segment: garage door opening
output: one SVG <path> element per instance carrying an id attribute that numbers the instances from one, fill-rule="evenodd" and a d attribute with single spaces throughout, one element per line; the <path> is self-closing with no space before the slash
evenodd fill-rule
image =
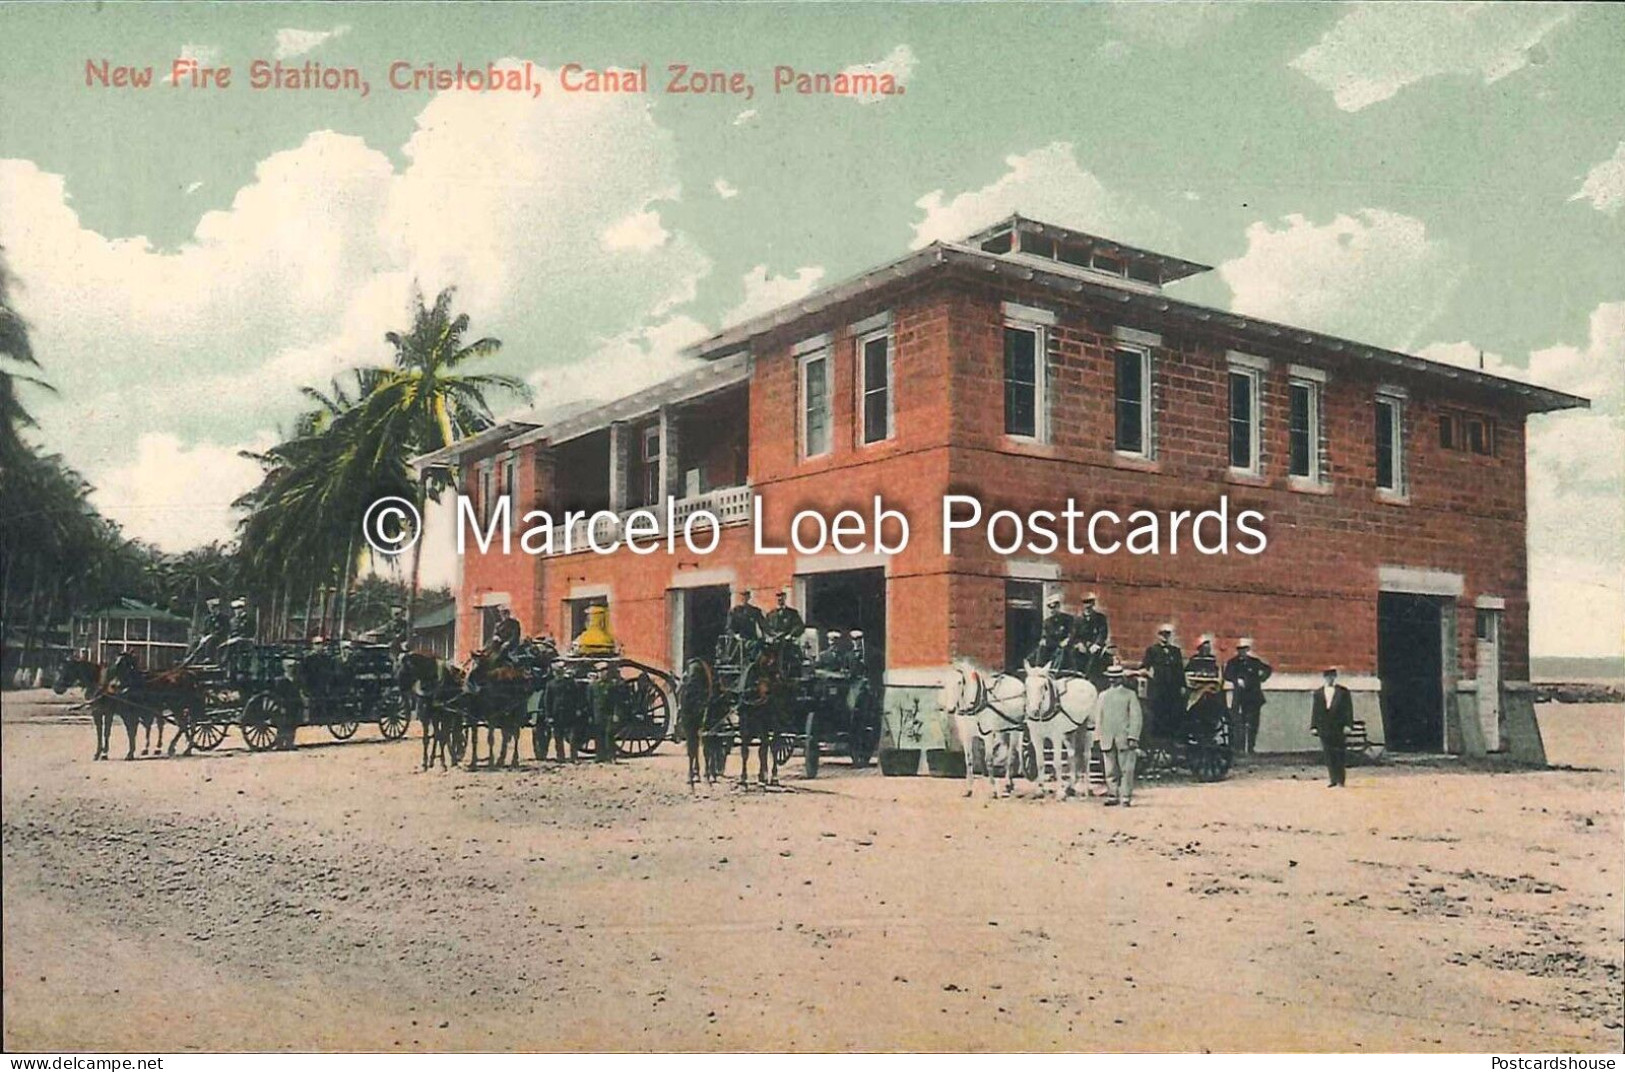
<path id="1" fill-rule="evenodd" d="M 676 664 L 679 668 L 694 658 L 713 659 L 717 641 L 724 630 L 730 606 L 730 588 L 726 584 L 679 590 L 674 594 L 679 602 L 678 619 L 681 624 L 680 644 Z"/>
<path id="2" fill-rule="evenodd" d="M 1378 675 L 1380 680 L 1382 712 L 1387 748 L 1402 751 L 1442 752 L 1444 748 L 1443 618 L 1440 597 L 1384 592 L 1378 596 Z"/>
<path id="3" fill-rule="evenodd" d="M 821 639 L 831 629 L 847 632 L 860 629 L 863 633 L 867 668 L 876 687 L 883 684 L 885 667 L 886 619 L 886 590 L 884 569 L 873 568 L 813 574 L 798 578 L 802 593 L 803 616 L 808 625 L 818 630 Z"/>

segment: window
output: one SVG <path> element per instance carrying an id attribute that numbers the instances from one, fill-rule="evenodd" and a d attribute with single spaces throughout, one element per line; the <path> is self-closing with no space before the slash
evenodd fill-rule
<path id="1" fill-rule="evenodd" d="M 1150 372 L 1150 351 L 1120 348 L 1115 351 L 1115 449 L 1123 453 L 1149 457 L 1151 453 L 1151 409 L 1149 404 Z"/>
<path id="2" fill-rule="evenodd" d="M 487 462 L 480 465 L 478 477 L 478 500 L 476 504 L 476 514 L 484 521 L 489 521 L 494 505 L 493 483 L 494 475 L 491 463 Z"/>
<path id="3" fill-rule="evenodd" d="M 1493 423 L 1484 419 L 1473 417 L 1466 420 L 1466 447 L 1473 453 L 1483 455 L 1493 455 L 1494 451 Z"/>
<path id="4" fill-rule="evenodd" d="M 1499 612 L 1495 610 L 1479 608 L 1476 612 L 1475 625 L 1476 639 L 1492 642 L 1497 640 L 1497 628 Z"/>
<path id="5" fill-rule="evenodd" d="M 813 350 L 801 358 L 801 445 L 803 458 L 811 458 L 829 453 L 831 448 L 831 367 L 828 348 Z"/>
<path id="6" fill-rule="evenodd" d="M 1440 446 L 1445 449 L 1459 449 L 1461 442 L 1456 419 L 1453 415 L 1447 413 L 1439 415 L 1439 430 Z"/>
<path id="7" fill-rule="evenodd" d="M 1378 396 L 1375 403 L 1375 448 L 1376 484 L 1378 489 L 1399 494 L 1403 494 L 1403 453 L 1402 402 L 1397 396 Z"/>
<path id="8" fill-rule="evenodd" d="M 511 454 L 503 459 L 502 478 L 502 493 L 509 501 L 510 512 L 517 513 L 519 505 L 517 497 L 518 488 L 517 473 L 517 459 Z"/>
<path id="9" fill-rule="evenodd" d="M 644 492 L 643 505 L 653 505 L 659 503 L 664 490 L 661 486 L 661 435 L 659 424 L 645 426 L 641 439 L 641 459 L 643 471 Z"/>
<path id="10" fill-rule="evenodd" d="M 1232 471 L 1256 474 L 1261 471 L 1259 435 L 1260 419 L 1260 372 L 1253 369 L 1231 367 L 1228 376 L 1229 417 L 1229 464 Z"/>
<path id="11" fill-rule="evenodd" d="M 570 632 L 568 637 L 572 640 L 579 635 L 587 628 L 589 608 L 596 606 L 608 607 L 609 601 L 607 596 L 599 595 L 565 600 Z"/>
<path id="12" fill-rule="evenodd" d="M 1319 385 L 1315 381 L 1294 379 L 1289 385 L 1289 476 L 1317 482 L 1320 476 L 1319 439 L 1320 399 Z"/>
<path id="13" fill-rule="evenodd" d="M 889 332 L 877 332 L 863 337 L 858 341 L 859 376 L 862 422 L 860 433 L 862 444 L 870 444 L 892 438 L 892 374 L 891 341 Z"/>
<path id="14" fill-rule="evenodd" d="M 1035 326 L 1007 324 L 1004 333 L 1004 385 L 1005 433 L 1010 436 L 1034 439 L 1043 439 L 1044 351 L 1042 330 Z"/>

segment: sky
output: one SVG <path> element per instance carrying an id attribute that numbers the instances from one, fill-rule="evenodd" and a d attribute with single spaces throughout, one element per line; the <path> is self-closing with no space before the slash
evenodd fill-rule
<path id="1" fill-rule="evenodd" d="M 1178 296 L 1452 362 L 1477 364 L 1592 398 L 1592 410 L 1533 418 L 1529 446 L 1532 647 L 1536 654 L 1625 655 L 1625 63 L 1625 11 L 1606 4 L 785 4 L 381 5 L 9 4 L 0 0 L 0 240 L 21 287 L 16 297 L 58 396 L 33 396 L 41 443 L 88 475 L 98 505 L 132 534 L 174 551 L 232 534 L 231 500 L 258 476 L 237 451 L 271 444 L 303 405 L 297 389 L 388 358 L 383 332 L 405 326 L 411 293 L 453 284 L 476 329 L 505 343 L 492 369 L 524 376 L 543 405 L 622 394 L 685 368 L 680 348 L 714 330 L 942 238 L 958 238 L 1014 210 L 1218 267 L 1169 289 Z M 532 61 L 545 88 L 539 96 L 391 89 L 390 64 L 481 67 L 495 60 Z M 775 66 L 809 73 L 860 70 L 891 74 L 903 93 L 862 99 L 774 92 Z M 253 61 L 358 69 L 369 92 L 250 88 Z M 594 96 L 558 92 L 557 71 L 566 64 L 649 68 L 649 94 Z M 670 65 L 745 75 L 752 95 L 664 93 Z M 234 69 L 226 89 L 165 84 L 173 60 Z M 155 68 L 146 90 L 87 84 L 88 63 Z M 430 580 L 450 576 L 444 555 L 430 555 Z"/>

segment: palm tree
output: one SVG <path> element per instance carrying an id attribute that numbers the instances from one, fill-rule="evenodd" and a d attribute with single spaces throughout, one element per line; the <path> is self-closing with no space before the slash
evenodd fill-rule
<path id="1" fill-rule="evenodd" d="M 5 363 L 0 363 L 0 475 L 17 465 L 25 449 L 19 436 L 20 429 L 34 426 L 35 422 L 20 400 L 17 389 L 19 382 L 51 390 L 50 385 L 37 376 L 7 366 L 24 366 L 35 369 L 40 367 L 32 348 L 26 323 L 13 306 L 10 291 L 13 280 L 0 247 L 0 358 Z"/>
<path id="2" fill-rule="evenodd" d="M 497 391 L 530 403 L 532 395 L 527 383 L 510 375 L 468 373 L 463 367 L 475 359 L 493 355 L 502 347 L 499 340 L 487 336 L 465 342 L 471 324 L 467 314 L 452 315 L 453 287 L 439 292 L 432 306 L 426 306 L 421 292 L 414 294 L 413 326 L 407 333 L 389 332 L 385 337 L 394 350 L 393 366 L 369 398 L 369 406 L 384 431 L 378 440 L 379 449 L 392 453 L 392 460 L 404 465 L 413 457 L 443 449 L 457 441 L 490 428 L 495 423 L 486 394 Z M 412 497 L 421 510 L 456 482 L 450 470 L 432 469 L 425 472 L 419 489 Z M 422 540 L 413 546 L 408 620 L 414 619 L 419 586 Z"/>

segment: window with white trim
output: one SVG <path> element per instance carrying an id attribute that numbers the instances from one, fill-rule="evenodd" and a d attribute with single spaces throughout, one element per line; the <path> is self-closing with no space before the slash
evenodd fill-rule
<path id="1" fill-rule="evenodd" d="M 1375 426 L 1374 430 L 1376 487 L 1380 490 L 1399 495 L 1404 493 L 1403 440 L 1403 399 L 1396 394 L 1377 394 L 1374 407 Z"/>
<path id="2" fill-rule="evenodd" d="M 890 330 L 881 330 L 859 337 L 857 344 L 858 383 L 860 395 L 860 443 L 867 445 L 890 439 L 893 434 L 892 348 Z"/>
<path id="3" fill-rule="evenodd" d="M 1289 476 L 1318 484 L 1321 476 L 1320 467 L 1319 437 L 1321 397 L 1320 384 L 1311 379 L 1294 377 L 1289 383 Z"/>
<path id="4" fill-rule="evenodd" d="M 1151 359 L 1150 350 L 1120 345 L 1114 351 L 1115 373 L 1114 400 L 1115 429 L 1114 446 L 1118 453 L 1148 458 L 1152 453 Z"/>
<path id="5" fill-rule="evenodd" d="M 1036 324 L 1007 321 L 1004 330 L 1004 433 L 1012 437 L 1043 441 L 1047 435 L 1046 392 L 1046 347 L 1044 329 Z"/>
<path id="6" fill-rule="evenodd" d="M 1260 430 L 1261 424 L 1261 410 L 1260 393 L 1262 377 L 1260 370 L 1232 364 L 1228 371 L 1228 444 L 1229 466 L 1232 472 L 1257 475 L 1261 472 Z"/>
<path id="7" fill-rule="evenodd" d="M 804 459 L 828 454 L 831 449 L 832 364 L 828 347 L 822 347 L 799 357 L 801 454 Z"/>

